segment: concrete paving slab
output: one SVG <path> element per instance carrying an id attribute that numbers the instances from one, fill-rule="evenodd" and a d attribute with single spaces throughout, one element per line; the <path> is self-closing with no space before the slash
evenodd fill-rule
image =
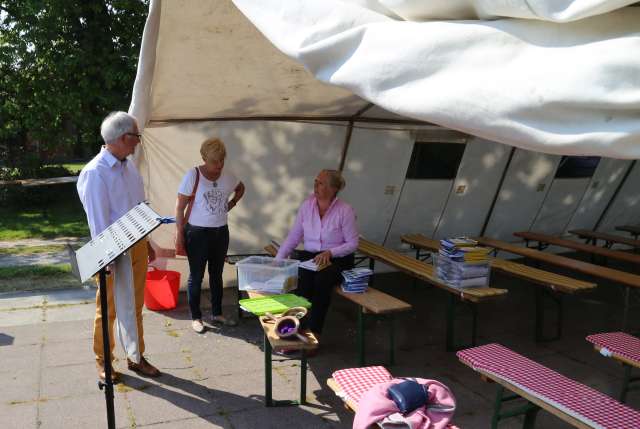
<path id="1" fill-rule="evenodd" d="M 69 396 L 71 397 L 88 395 L 96 393 L 98 390 L 97 382 L 98 382 L 97 370 L 94 363 L 83 363 L 81 364 L 61 365 L 53 367 L 43 367 L 41 370 L 41 376 L 42 380 L 40 388 L 40 398 L 56 398 Z M 71 390 L 69 386 L 74 386 Z"/>
<path id="2" fill-rule="evenodd" d="M 48 323 L 42 325 L 42 336 L 46 339 L 47 343 L 63 342 L 70 341 L 93 341 L 93 315 L 90 319 L 69 321 L 65 322 L 56 321 L 56 323 Z"/>
<path id="3" fill-rule="evenodd" d="M 87 321 L 90 321 L 94 319 L 95 315 L 95 305 L 91 303 L 89 304 L 63 304 L 56 306 L 47 305 L 43 312 L 47 322 Z"/>
<path id="4" fill-rule="evenodd" d="M 5 327 L 29 325 L 39 324 L 44 322 L 43 317 L 43 312 L 42 308 L 30 308 L 20 309 L 0 310 L 0 327 L 5 328 Z"/>
<path id="5" fill-rule="evenodd" d="M 0 414 L 3 428 L 33 428 L 37 427 L 38 417 L 38 411 L 37 404 L 33 402 L 14 404 L 8 405 L 4 403 L 0 403 Z"/>
<path id="6" fill-rule="evenodd" d="M 35 426 L 44 429 L 94 428 L 107 427 L 106 408 L 104 394 L 98 391 L 98 393 L 87 395 L 58 398 L 53 398 L 39 403 L 39 412 L 40 426 Z M 114 404 L 116 427 L 121 428 L 131 428 L 130 410 L 125 395 L 115 395 Z"/>
<path id="7" fill-rule="evenodd" d="M 32 402 L 36 401 L 39 396 L 39 389 L 40 375 L 37 365 L 30 369 L 14 369 L 0 373 L 0 378 L 2 381 L 2 387 L 0 390 L 0 403 L 4 405 L 13 405 Z"/>
<path id="8" fill-rule="evenodd" d="M 81 364 L 91 362 L 95 362 L 95 356 L 92 347 L 92 341 L 86 340 L 45 343 L 42 352 L 42 365 L 45 367 L 54 367 L 62 365 L 68 365 Z"/>
<path id="9" fill-rule="evenodd" d="M 307 429 L 344 428 L 350 428 L 353 422 L 340 422 L 328 419 L 310 412 L 308 407 L 277 407 L 275 408 L 260 408 L 248 410 L 241 412 L 232 413 L 229 418 L 233 427 L 242 428 L 270 428 L 277 429 L 285 427 L 303 427 Z"/>
<path id="10" fill-rule="evenodd" d="M 7 347 L 0 347 L 0 360 L 1 364 L 0 371 L 7 371 L 11 372 L 23 370 L 33 370 L 39 368 L 40 362 L 40 354 L 41 344 L 34 344 L 32 345 L 27 345 Z"/>

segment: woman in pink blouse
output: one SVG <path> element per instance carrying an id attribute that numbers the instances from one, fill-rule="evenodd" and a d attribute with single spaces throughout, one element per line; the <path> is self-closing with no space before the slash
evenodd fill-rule
<path id="1" fill-rule="evenodd" d="M 355 213 L 352 207 L 337 197 L 338 192 L 344 188 L 345 182 L 340 172 L 333 170 L 322 170 L 317 176 L 314 182 L 314 193 L 302 203 L 292 228 L 279 250 L 276 259 L 288 258 L 294 248 L 303 240 L 305 249 L 298 253 L 298 259 L 304 261 L 312 258 L 319 265 L 331 262 L 331 266 L 316 272 L 300 268 L 297 294 L 306 298 L 312 303 L 308 326 L 315 334 L 321 334 L 330 301 L 332 289 L 341 281 L 341 271 L 352 268 L 354 263 L 354 253 L 358 245 L 358 236 Z"/>

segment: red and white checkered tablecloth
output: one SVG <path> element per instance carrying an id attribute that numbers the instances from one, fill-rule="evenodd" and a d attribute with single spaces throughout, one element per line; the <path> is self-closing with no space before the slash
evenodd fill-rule
<path id="1" fill-rule="evenodd" d="M 548 403 L 588 425 L 598 428 L 625 429 L 640 428 L 640 413 L 609 397 L 593 389 L 566 377 L 511 350 L 499 344 L 495 343 L 463 350 L 457 353 L 459 359 L 473 368 L 487 372 L 516 386 L 536 397 Z"/>
<path id="2" fill-rule="evenodd" d="M 336 371 L 331 375 L 341 388 L 346 397 L 356 403 L 358 403 L 362 395 L 372 387 L 377 384 L 390 381 L 393 378 L 387 369 L 382 366 L 369 366 L 371 367 L 351 368 Z"/>
<path id="3" fill-rule="evenodd" d="M 615 354 L 636 362 L 640 365 L 640 338 L 621 332 L 610 332 L 608 333 L 603 333 L 590 335 L 586 337 L 586 340 L 601 348 L 605 348 L 609 351 Z"/>

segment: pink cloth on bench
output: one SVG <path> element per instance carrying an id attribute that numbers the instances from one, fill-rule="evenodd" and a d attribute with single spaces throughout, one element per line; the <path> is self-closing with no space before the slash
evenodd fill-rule
<path id="1" fill-rule="evenodd" d="M 640 338 L 621 332 L 610 332 L 608 333 L 603 333 L 590 335 L 586 337 L 586 340 L 601 348 L 605 348 L 611 352 L 632 361 L 638 362 L 640 365 Z"/>
<path id="2" fill-rule="evenodd" d="M 629 428 L 640 428 L 640 413 L 609 397 L 593 389 L 566 377 L 499 344 L 494 343 L 464 350 L 456 353 L 460 360 L 477 370 L 485 371 L 509 382 L 545 401 L 586 424 L 597 427 L 616 429 Z"/>
<path id="3" fill-rule="evenodd" d="M 429 404 L 404 415 L 405 420 L 413 429 L 443 429 L 447 428 L 455 410 L 455 399 L 449 388 L 437 381 L 417 378 L 414 380 L 427 388 L 429 393 Z M 366 429 L 390 415 L 400 412 L 394 401 L 388 398 L 387 393 L 388 388 L 395 384 L 404 382 L 404 379 L 393 379 L 393 380 L 375 385 L 362 395 L 353 424 L 353 429 Z"/>

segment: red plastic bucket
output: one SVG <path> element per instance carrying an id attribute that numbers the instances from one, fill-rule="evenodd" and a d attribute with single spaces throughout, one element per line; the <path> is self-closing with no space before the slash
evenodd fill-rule
<path id="1" fill-rule="evenodd" d="M 150 267 L 153 269 L 147 272 L 146 281 L 146 285 L 144 295 L 144 300 L 146 307 L 150 310 L 169 310 L 175 308 L 178 302 L 178 295 L 180 283 L 180 272 L 165 270 L 160 270 L 155 267 Z"/>

